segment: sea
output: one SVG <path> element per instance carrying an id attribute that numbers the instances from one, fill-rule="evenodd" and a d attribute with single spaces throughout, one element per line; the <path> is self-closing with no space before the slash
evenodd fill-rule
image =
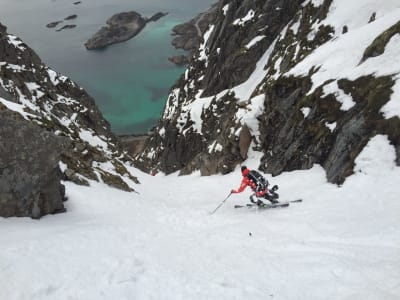
<path id="1" fill-rule="evenodd" d="M 8 32 L 18 36 L 40 56 L 43 62 L 56 71 L 68 76 L 82 87 L 93 97 L 104 116 L 111 124 L 113 132 L 118 135 L 146 133 L 154 127 L 160 118 L 166 102 L 169 90 L 184 71 L 184 67 L 178 67 L 167 60 L 169 56 L 184 54 L 183 50 L 176 50 L 171 44 L 172 38 L 172 29 L 175 25 L 188 21 L 198 14 L 208 9 L 217 0 L 115 0 L 111 1 L 99 0 L 83 0 L 78 4 L 73 4 L 79 0 L 0 0 L 0 23 L 8 27 Z M 128 41 L 110 46 L 103 50 L 87 51 L 83 44 L 114 14 L 134 10 L 147 18 L 158 12 L 168 12 L 168 15 L 155 22 L 149 22 L 139 35 Z M 77 27 L 56 32 L 57 28 L 73 23 Z M 46 28 L 47 23 L 65 20 L 55 28 Z M 65 18 L 76 13 L 77 19 L 66 21 Z"/>

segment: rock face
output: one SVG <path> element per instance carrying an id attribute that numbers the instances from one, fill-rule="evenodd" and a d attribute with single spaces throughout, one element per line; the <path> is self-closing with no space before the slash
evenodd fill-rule
<path id="1" fill-rule="evenodd" d="M 117 139 L 111 131 L 109 123 L 105 120 L 91 97 L 80 87 L 68 78 L 45 66 L 35 52 L 15 36 L 7 33 L 5 26 L 0 24 L 0 110 L 12 112 L 21 117 L 18 123 L 12 123 L 14 127 L 21 127 L 21 136 L 10 136 L 11 126 L 7 127 L 7 131 L 0 131 L 0 142 L 9 144 L 25 153 L 23 146 L 17 147 L 22 138 L 30 151 L 30 155 L 40 161 L 46 158 L 43 153 L 47 152 L 50 160 L 45 164 L 43 172 L 37 170 L 38 164 L 33 168 L 40 178 L 32 177 L 32 181 L 28 184 L 25 180 L 33 173 L 24 173 L 20 183 L 16 177 L 15 185 L 24 186 L 40 184 L 42 195 L 50 193 L 43 184 L 47 182 L 53 194 L 57 190 L 55 182 L 61 178 L 80 184 L 89 185 L 91 180 L 103 182 L 113 187 L 127 191 L 133 191 L 138 181 L 128 170 L 133 160 L 123 149 Z M 2 161 L 14 161 L 18 160 L 13 152 L 3 146 Z M 54 204 L 40 210 L 40 215 L 58 210 L 62 206 Z M 15 195 L 11 193 L 7 195 L 2 194 L 3 199 L 15 199 Z M 63 148 L 65 138 L 72 147 Z M 53 199 L 54 203 L 59 203 L 60 196 Z M 7 212 L 0 215 L 10 215 L 7 207 Z M 26 123 L 33 123 L 30 128 Z M 42 137 L 35 142 L 35 137 Z"/>
<path id="2" fill-rule="evenodd" d="M 158 170 L 168 173 L 179 171 L 185 175 L 199 169 L 202 175 L 230 172 L 253 152 L 260 153 L 259 169 L 277 175 L 284 171 L 310 168 L 315 164 L 320 164 L 326 169 L 328 181 L 341 184 L 353 171 L 354 161 L 370 138 L 378 134 L 387 135 L 396 150 L 400 154 L 400 118 L 387 111 L 397 79 L 393 74 L 400 72 L 400 68 L 386 65 L 383 69 L 371 60 L 396 61 L 393 50 L 387 51 L 399 31 L 398 20 L 388 13 L 396 6 L 388 3 L 380 20 L 389 18 L 388 25 L 382 30 L 376 20 L 371 21 L 370 17 L 380 6 L 376 4 L 368 6 L 360 2 L 354 11 L 331 9 L 334 1 L 298 1 L 286 0 L 256 1 L 220 0 L 215 9 L 214 18 L 209 20 L 199 46 L 193 55 L 185 73 L 171 90 L 162 118 L 147 141 L 143 153 L 136 157 L 136 165 L 149 173 L 156 166 Z M 329 24 L 330 20 L 346 20 L 347 16 L 352 16 L 352 25 L 339 23 Z M 175 29 L 184 32 L 196 32 L 192 25 L 186 24 Z M 372 28 L 368 33 L 381 31 L 378 36 L 370 36 L 364 31 L 364 25 Z M 187 41 L 178 38 L 175 43 L 184 49 Z M 361 9 L 366 10 L 362 16 L 356 13 Z M 348 41 L 360 40 L 357 44 Z M 351 57 L 347 53 L 358 53 Z"/>
<path id="3" fill-rule="evenodd" d="M 190 52 L 187 56 L 182 55 L 170 57 L 168 60 L 178 65 L 184 65 L 188 64 L 193 54 L 199 47 L 204 34 L 208 26 L 216 16 L 217 10 L 217 5 L 213 5 L 209 10 L 198 15 L 187 23 L 180 24 L 174 27 L 172 31 L 174 36 L 176 36 L 172 41 L 172 45 L 176 48 L 185 50 Z"/>
<path id="4" fill-rule="evenodd" d="M 165 13 L 158 13 L 147 19 L 143 17 L 138 13 L 134 11 L 129 12 L 125 12 L 116 14 L 107 20 L 108 27 L 103 27 L 91 38 L 85 43 L 85 47 L 89 50 L 99 49 L 107 47 L 109 45 L 122 42 L 130 39 L 137 35 L 145 26 L 147 22 L 160 20 L 159 19 L 167 14 Z"/>
<path id="5" fill-rule="evenodd" d="M 68 150 L 69 140 L 65 138 L 59 137 L 23 119 L 18 115 L 14 115 L 6 111 L 1 111 L 0 117 L 0 216 L 5 217 L 9 217 L 13 216 L 39 218 L 44 215 L 65 211 L 63 204 L 65 193 L 65 188 L 60 182 L 62 178 L 62 174 L 59 168 L 59 162 L 61 158 L 61 153 Z"/>
<path id="6" fill-rule="evenodd" d="M 129 154 L 133 156 L 139 155 L 143 150 L 146 142 L 148 138 L 148 135 L 144 135 L 134 136 L 124 135 L 126 136 L 119 136 L 118 138 L 120 142 L 124 147 Z"/>

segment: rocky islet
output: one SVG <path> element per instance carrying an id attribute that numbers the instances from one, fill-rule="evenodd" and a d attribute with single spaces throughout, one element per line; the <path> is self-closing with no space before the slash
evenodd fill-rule
<path id="1" fill-rule="evenodd" d="M 67 21 L 69 21 L 77 19 L 77 14 L 73 14 L 66 17 L 62 20 L 56 21 L 51 22 L 46 25 L 47 28 L 54 28 L 58 26 L 59 24 L 63 23 L 64 20 Z M 57 32 L 61 31 L 65 29 L 71 29 L 77 27 L 77 25 L 73 24 L 68 24 L 56 30 Z M 83 2 L 79 1 L 77 1 L 72 4 L 76 5 L 80 4 Z"/>
<path id="2" fill-rule="evenodd" d="M 159 12 L 149 18 L 142 17 L 140 14 L 135 11 L 126 12 L 118 13 L 114 15 L 110 18 L 106 22 L 108 26 L 104 26 L 91 37 L 85 44 L 86 49 L 90 50 L 101 49 L 113 44 L 123 42 L 128 40 L 134 37 L 141 32 L 148 22 L 156 21 L 168 14 Z"/>

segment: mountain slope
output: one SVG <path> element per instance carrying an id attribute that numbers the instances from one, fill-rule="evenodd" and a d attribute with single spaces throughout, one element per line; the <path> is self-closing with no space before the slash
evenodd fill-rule
<path id="1" fill-rule="evenodd" d="M 291 204 L 289 208 L 261 211 L 232 208 L 236 204 L 248 203 L 249 190 L 233 196 L 213 215 L 209 214 L 227 195 L 230 189 L 238 186 L 241 180 L 239 171 L 223 176 L 200 177 L 198 173 L 190 176 L 152 176 L 141 174 L 140 197 L 93 182 L 89 188 L 66 182 L 68 214 L 42 218 L 39 222 L 26 219 L 0 219 L 0 288 L 5 299 L 218 299 L 353 299 L 396 300 L 400 292 L 400 229 L 398 220 L 400 216 L 399 185 L 400 168 L 395 165 L 395 151 L 386 136 L 376 136 L 356 159 L 356 174 L 349 177 L 341 188 L 327 183 L 325 171 L 317 165 L 310 170 L 289 172 L 268 180 L 280 186 L 281 201 L 303 197 L 303 203 Z M 246 164 L 252 168 L 258 165 L 260 153 L 250 153 Z"/>
<path id="2" fill-rule="evenodd" d="M 277 1 L 219 1 L 218 6 L 219 13 L 204 35 L 203 42 L 184 75 L 172 90 L 162 118 L 149 140 L 144 153 L 137 157 L 137 166 L 145 170 L 157 169 L 167 173 L 178 171 L 185 175 L 199 169 L 203 175 L 229 172 L 245 159 L 250 148 L 264 152 L 258 167 L 274 176 L 284 171 L 309 168 L 315 163 L 321 164 L 327 172 L 328 181 L 342 183 L 353 171 L 355 158 L 371 138 L 377 134 L 386 134 L 396 148 L 399 165 L 400 126 L 398 96 L 399 90 L 398 75 L 400 68 L 394 63 L 398 58 L 400 8 L 397 1 L 386 1 L 382 3 L 366 0 L 350 4 L 343 0 L 309 1 Z"/>
<path id="3" fill-rule="evenodd" d="M 7 187 L 1 189 L 0 215 L 5 216 L 15 215 L 22 216 L 31 216 L 36 202 L 43 207 L 55 197 L 61 202 L 63 198 L 61 179 L 73 181 L 79 184 L 88 185 L 90 180 L 105 182 L 111 186 L 128 191 L 133 191 L 138 180 L 127 169 L 132 160 L 120 146 L 109 125 L 96 106 L 94 101 L 82 88 L 65 76 L 57 73 L 45 65 L 35 53 L 35 52 L 14 35 L 7 33 L 6 28 L 0 24 L 0 108 L 2 121 L 11 117 L 15 125 L 8 127 L 9 131 L 1 130 L 0 153 L 0 185 Z M 49 194 L 46 190 L 51 183 L 56 185 L 53 190 L 62 191 Z M 55 212 L 55 210 L 43 209 L 41 214 Z M 48 151 L 48 162 L 42 153 Z M 57 210 L 61 210 L 62 204 L 56 204 Z M 41 168 L 48 170 L 48 174 L 41 172 Z M 47 137 L 40 143 L 40 137 Z M 18 145 L 11 149 L 8 145 Z M 29 128 L 25 132 L 21 128 Z M 25 176 L 21 174 L 34 174 Z M 48 165 L 50 160 L 52 165 Z"/>

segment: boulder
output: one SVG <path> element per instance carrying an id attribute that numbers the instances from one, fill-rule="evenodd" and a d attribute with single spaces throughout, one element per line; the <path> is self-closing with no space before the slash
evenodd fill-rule
<path id="1" fill-rule="evenodd" d="M 247 155 L 252 139 L 252 137 L 249 129 L 247 125 L 244 125 L 241 130 L 239 136 L 239 143 L 240 155 L 243 160 L 247 159 Z"/>
<path id="2" fill-rule="evenodd" d="M 30 122 L 23 119 L 18 115 L 5 111 L 0 111 L 0 216 L 5 217 L 30 217 L 37 219 L 44 215 L 56 213 L 65 211 L 63 203 L 65 199 L 65 189 L 61 182 L 62 176 L 59 166 L 60 156 L 68 147 L 70 142 L 65 138 L 59 137 Z"/>

